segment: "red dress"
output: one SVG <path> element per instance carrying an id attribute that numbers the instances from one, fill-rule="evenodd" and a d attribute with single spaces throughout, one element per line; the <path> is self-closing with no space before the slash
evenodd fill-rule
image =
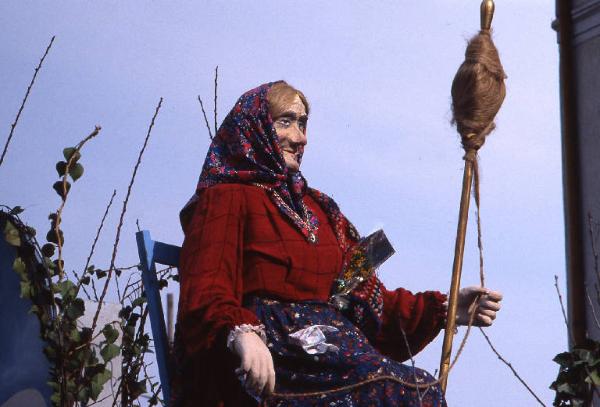
<path id="1" fill-rule="evenodd" d="M 179 378 L 174 385 L 174 392 L 184 395 L 185 405 L 220 406 L 239 406 L 248 401 L 233 373 L 240 360 L 225 347 L 227 333 L 237 325 L 246 324 L 259 325 L 260 321 L 254 313 L 242 306 L 243 298 L 250 294 L 290 301 L 313 300 L 327 301 L 333 281 L 340 273 L 342 254 L 326 214 L 308 194 L 303 201 L 319 217 L 318 244 L 310 244 L 288 220 L 282 216 L 265 191 L 259 187 L 241 184 L 220 184 L 204 190 L 197 204 L 192 219 L 185 228 L 185 236 L 179 268 L 181 288 L 178 316 L 177 336 L 180 347 L 179 360 L 184 362 L 179 368 Z M 407 360 L 408 356 L 400 327 L 405 330 L 413 355 L 425 347 L 441 330 L 445 315 L 443 294 L 433 291 L 414 294 L 402 288 L 393 291 L 383 290 L 384 306 L 382 329 L 373 339 L 373 344 L 381 353 L 399 361 Z"/>

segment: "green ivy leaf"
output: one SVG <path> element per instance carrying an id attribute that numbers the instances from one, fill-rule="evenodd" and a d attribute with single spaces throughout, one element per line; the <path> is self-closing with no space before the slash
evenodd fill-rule
<path id="1" fill-rule="evenodd" d="M 59 392 L 54 392 L 50 398 L 51 402 L 56 406 L 60 406 L 61 404 L 61 393 Z"/>
<path id="2" fill-rule="evenodd" d="M 107 272 L 103 270 L 97 269 L 96 271 L 96 275 L 98 279 L 100 279 L 107 276 Z"/>
<path id="3" fill-rule="evenodd" d="M 62 298 L 66 300 L 73 298 L 75 298 L 76 294 L 76 287 L 72 281 L 68 280 L 63 280 L 63 281 L 56 283 L 55 288 L 56 287 L 55 291 L 60 293 Z"/>
<path id="4" fill-rule="evenodd" d="M 138 398 L 142 394 L 146 393 L 146 381 L 144 378 L 143 380 L 136 382 L 132 389 L 131 390 L 131 397 L 134 399 Z"/>
<path id="5" fill-rule="evenodd" d="M 60 260 L 57 259 L 53 261 L 54 264 L 56 269 L 59 269 L 64 270 L 64 260 L 60 259 Z M 60 263 L 60 267 L 59 265 Z"/>
<path id="6" fill-rule="evenodd" d="M 586 382 L 591 383 L 595 386 L 599 386 L 600 384 L 600 372 L 599 374 L 598 370 L 592 370 L 589 374 L 587 378 L 586 377 Z"/>
<path id="7" fill-rule="evenodd" d="M 110 344 L 115 342 L 119 335 L 118 330 L 113 327 L 112 324 L 106 324 L 103 329 L 102 332 L 104 335 L 108 344 Z"/>
<path id="8" fill-rule="evenodd" d="M 85 308 L 83 300 L 80 298 L 75 298 L 72 303 L 68 306 L 65 312 L 65 313 L 71 320 L 75 320 L 82 316 L 84 314 Z"/>
<path id="9" fill-rule="evenodd" d="M 571 395 L 575 395 L 575 393 L 569 383 L 562 383 L 558 385 L 556 389 L 558 393 L 563 393 Z"/>
<path id="10" fill-rule="evenodd" d="M 83 174 L 84 170 L 84 168 L 81 164 L 77 163 L 76 162 L 69 170 L 69 174 L 75 183 Z"/>
<path id="11" fill-rule="evenodd" d="M 112 343 L 109 343 L 101 349 L 100 353 L 104 361 L 107 362 L 109 361 L 120 354 L 120 348 L 116 345 Z"/>
<path id="12" fill-rule="evenodd" d="M 63 181 L 58 181 L 53 184 L 53 188 L 60 197 L 65 201 L 66 197 L 70 190 L 71 185 L 67 180 L 63 188 Z"/>
<path id="13" fill-rule="evenodd" d="M 83 327 L 81 330 L 81 335 L 82 341 L 87 342 L 91 340 L 92 336 L 92 332 L 91 328 L 87 327 Z"/>
<path id="14" fill-rule="evenodd" d="M 80 279 L 81 283 L 81 284 L 86 285 L 86 286 L 90 284 L 91 279 L 90 276 L 86 276 Z"/>
<path id="15" fill-rule="evenodd" d="M 72 394 L 76 389 L 77 387 L 75 383 L 74 379 L 71 378 L 66 380 L 66 389 L 68 394 Z"/>
<path id="16" fill-rule="evenodd" d="M 67 168 L 67 162 L 63 161 L 60 161 L 56 163 L 56 170 L 59 176 L 62 177 L 65 175 Z"/>
<path id="17" fill-rule="evenodd" d="M 102 391 L 104 384 L 110 379 L 112 375 L 109 370 L 104 370 L 103 372 L 99 373 L 93 377 L 91 381 L 90 392 L 90 398 L 95 401 L 98 397 Z"/>
<path id="18" fill-rule="evenodd" d="M 567 367 L 572 366 L 573 362 L 573 357 L 571 353 L 567 352 L 562 352 L 564 353 L 557 354 L 553 359 L 553 361 L 557 363 L 562 367 Z"/>
<path id="19" fill-rule="evenodd" d="M 36 229 L 30 226 L 25 226 L 26 232 L 28 234 L 32 236 L 36 236 Z"/>
<path id="20" fill-rule="evenodd" d="M 146 302 L 146 297 L 139 297 L 135 299 L 134 300 L 131 305 L 135 308 L 136 306 L 140 306 Z"/>
<path id="21" fill-rule="evenodd" d="M 123 307 L 119 312 L 119 317 L 124 319 L 128 319 L 132 311 L 132 307 L 128 305 L 128 306 Z"/>
<path id="22" fill-rule="evenodd" d="M 4 230 L 4 235 L 6 242 L 13 246 L 20 247 L 21 243 L 20 234 L 17 228 L 9 221 L 7 221 Z"/>
<path id="23" fill-rule="evenodd" d="M 82 403 L 86 403 L 90 398 L 90 392 L 89 388 L 84 387 L 80 389 L 77 394 L 77 400 L 81 402 Z"/>
<path id="24" fill-rule="evenodd" d="M 48 232 L 46 236 L 46 240 L 49 242 L 54 243 L 58 245 L 58 237 L 56 233 L 56 231 L 53 226 Z M 61 244 L 64 244 L 64 236 L 63 232 L 59 228 L 59 233 Z"/>
<path id="25" fill-rule="evenodd" d="M 32 295 L 31 296 L 32 287 L 30 282 L 28 281 L 21 281 L 20 284 L 20 297 L 29 299 Z"/>
<path id="26" fill-rule="evenodd" d="M 52 362 L 56 359 L 57 354 L 55 349 L 51 345 L 47 346 L 43 349 L 43 352 L 51 363 Z"/>
<path id="27" fill-rule="evenodd" d="M 28 313 L 33 314 L 34 314 L 38 315 L 40 312 L 40 308 L 36 305 L 32 305 L 32 306 L 28 312 Z"/>
<path id="28" fill-rule="evenodd" d="M 77 343 L 79 343 L 81 339 L 81 336 L 79 331 L 77 328 L 73 328 L 69 334 L 70 339 Z"/>
<path id="29" fill-rule="evenodd" d="M 72 147 L 68 147 L 68 148 L 63 149 L 63 155 L 66 161 L 70 160 L 72 155 L 75 153 L 74 157 L 73 162 L 77 162 L 81 157 L 81 154 L 77 151 L 76 153 L 76 148 Z"/>
<path id="30" fill-rule="evenodd" d="M 94 363 L 96 364 L 91 364 L 85 368 L 85 372 L 84 375 L 85 377 L 90 379 L 90 380 L 95 376 L 99 374 L 104 372 L 105 368 L 105 364 L 103 363 Z"/>
<path id="31" fill-rule="evenodd" d="M 52 381 L 48 381 L 47 383 L 50 388 L 56 391 L 59 391 L 60 389 L 60 384 L 58 382 Z"/>
<path id="32" fill-rule="evenodd" d="M 56 266 L 55 265 L 51 259 L 47 257 L 43 257 L 43 265 L 47 268 L 51 270 L 54 270 Z"/>
<path id="33" fill-rule="evenodd" d="M 24 209 L 20 206 L 14 206 L 9 212 L 9 214 L 14 215 L 18 215 L 24 211 Z"/>
<path id="34" fill-rule="evenodd" d="M 54 244 L 50 243 L 47 243 L 42 246 L 41 251 L 43 255 L 44 256 L 49 258 L 52 257 L 55 253 L 55 248 Z"/>
<path id="35" fill-rule="evenodd" d="M 13 263 L 13 269 L 23 280 L 23 278 L 27 278 L 26 273 L 26 269 L 27 271 L 26 265 L 22 259 L 20 258 L 22 257 L 16 257 Z"/>

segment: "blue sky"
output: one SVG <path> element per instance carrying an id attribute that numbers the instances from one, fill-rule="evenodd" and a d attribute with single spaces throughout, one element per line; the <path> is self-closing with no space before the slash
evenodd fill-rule
<path id="1" fill-rule="evenodd" d="M 59 199 L 51 188 L 56 176 L 54 165 L 61 157 L 62 147 L 73 145 L 99 124 L 104 128 L 98 137 L 84 148 L 82 162 L 87 172 L 75 185 L 64 214 L 67 268 L 82 268 L 97 225 L 114 187 L 118 195 L 95 259 L 97 265 L 108 266 L 120 206 L 135 161 L 159 97 L 165 98 L 133 191 L 117 261 L 121 266 L 137 263 L 134 235 L 136 219 L 159 240 L 182 243 L 177 213 L 193 191 L 209 141 L 196 97 L 199 93 L 212 110 L 213 70 L 219 64 L 218 118 L 222 119 L 242 92 L 264 82 L 284 79 L 305 92 L 312 107 L 303 172 L 310 184 L 332 195 L 363 234 L 383 226 L 398 253 L 379 271 L 388 288 L 402 286 L 415 291 L 449 288 L 463 163 L 458 137 L 450 122 L 450 83 L 464 55 L 465 42 L 479 26 L 479 0 L 358 2 L 210 1 L 51 2 L 6 0 L 0 3 L 0 23 L 4 30 L 0 44 L 0 129 L 0 141 L 4 141 L 34 69 L 52 34 L 57 38 L 32 92 L 0 174 L 1 203 L 25 206 L 24 220 L 45 233 L 48 213 L 58 207 Z M 504 307 L 494 327 L 488 331 L 496 346 L 549 405 L 553 394 L 547 387 L 558 372 L 551 358 L 566 347 L 566 334 L 553 284 L 555 273 L 564 281 L 564 240 L 561 180 L 557 36 L 549 27 L 555 14 L 551 2 L 534 0 L 496 1 L 495 38 L 508 76 L 506 101 L 497 118 L 497 128 L 481 151 L 483 234 L 488 285 L 505 293 Z M 449 381 L 448 398 L 450 405 L 536 405 L 505 366 L 495 358 L 478 332 L 474 332 Z M 469 225 L 463 284 L 478 284 L 475 228 Z M 417 357 L 417 364 L 433 372 L 438 366 L 442 340 L 436 341 Z"/>

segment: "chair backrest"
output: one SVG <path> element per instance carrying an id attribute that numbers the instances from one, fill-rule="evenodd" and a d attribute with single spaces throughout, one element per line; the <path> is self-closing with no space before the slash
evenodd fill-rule
<path id="1" fill-rule="evenodd" d="M 144 230 L 136 233 L 136 237 L 142 272 L 142 281 L 146 295 L 156 356 L 159 372 L 165 406 L 169 404 L 170 400 L 171 367 L 169 353 L 169 344 L 160 294 L 160 288 L 156 273 L 156 263 L 176 267 L 178 266 L 181 248 L 176 246 L 152 240 L 149 231 Z"/>

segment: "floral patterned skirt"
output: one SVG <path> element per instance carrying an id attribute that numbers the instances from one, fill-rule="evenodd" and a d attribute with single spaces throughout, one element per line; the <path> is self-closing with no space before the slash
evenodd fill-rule
<path id="1" fill-rule="evenodd" d="M 440 388 L 436 385 L 417 389 L 401 382 L 422 384 L 436 380 L 423 370 L 399 363 L 379 353 L 368 341 L 362 332 L 329 303 L 310 301 L 292 303 L 257 297 L 250 297 L 244 306 L 254 312 L 266 327 L 267 344 L 272 354 L 276 372 L 275 394 L 262 401 L 262 405 L 275 406 L 378 406 L 417 406 L 430 407 L 447 406 Z M 300 346 L 290 342 L 288 335 L 311 325 L 327 325 L 335 327 L 338 331 L 326 333 L 326 342 L 339 348 L 319 354 L 309 354 Z"/>

